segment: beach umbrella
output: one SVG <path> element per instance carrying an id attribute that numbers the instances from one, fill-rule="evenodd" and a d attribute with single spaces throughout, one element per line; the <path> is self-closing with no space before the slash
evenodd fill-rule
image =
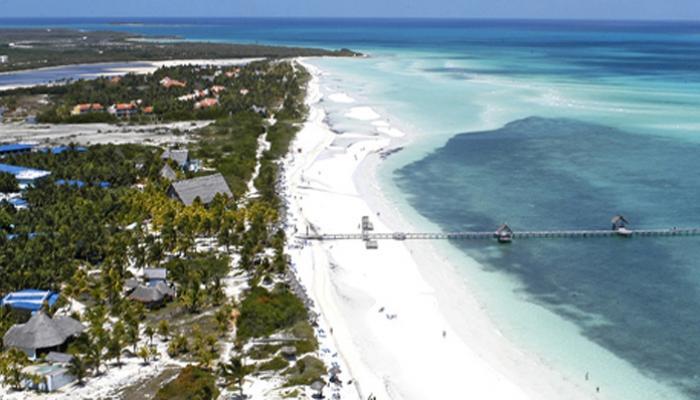
<path id="1" fill-rule="evenodd" d="M 322 381 L 315 381 L 310 385 L 311 389 L 318 392 L 317 396 L 318 398 L 322 398 L 323 397 L 322 392 L 323 388 L 325 385 L 326 384 Z"/>

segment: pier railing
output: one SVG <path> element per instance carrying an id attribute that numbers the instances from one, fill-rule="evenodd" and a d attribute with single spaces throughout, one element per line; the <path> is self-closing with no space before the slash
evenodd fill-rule
<path id="1" fill-rule="evenodd" d="M 410 233 L 406 232 L 381 233 L 375 232 L 349 233 L 315 233 L 297 236 L 301 239 L 325 241 L 338 240 L 436 240 L 444 239 L 465 240 L 504 239 L 567 238 L 591 238 L 614 237 L 618 236 L 625 237 L 643 236 L 647 237 L 654 236 L 693 236 L 700 235 L 700 228 L 670 228 L 668 229 L 645 229 L 633 230 L 629 229 L 609 230 L 557 230 L 537 231 L 487 232 L 489 231 L 441 232 Z"/>

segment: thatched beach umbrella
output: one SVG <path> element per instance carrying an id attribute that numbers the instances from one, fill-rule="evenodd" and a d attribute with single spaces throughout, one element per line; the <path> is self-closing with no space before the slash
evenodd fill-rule
<path id="1" fill-rule="evenodd" d="M 314 382 L 310 385 L 311 389 L 318 392 L 316 396 L 316 398 L 323 398 L 323 396 L 322 391 L 325 385 L 325 383 L 324 382 L 319 380 Z"/>

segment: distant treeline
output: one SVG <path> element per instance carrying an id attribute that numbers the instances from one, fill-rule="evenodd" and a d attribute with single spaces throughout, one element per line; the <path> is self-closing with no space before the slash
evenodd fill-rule
<path id="1" fill-rule="evenodd" d="M 8 56 L 8 62 L 0 65 L 0 72 L 72 64 L 130 61 L 149 61 L 183 59 L 215 59 L 238 58 L 278 58 L 324 56 L 355 56 L 360 55 L 348 49 L 331 50 L 308 48 L 200 42 L 160 42 L 140 40 L 146 37 L 124 33 L 103 31 L 89 32 L 61 29 L 0 29 L 0 54 Z M 152 40 L 160 38 L 147 37 Z"/>

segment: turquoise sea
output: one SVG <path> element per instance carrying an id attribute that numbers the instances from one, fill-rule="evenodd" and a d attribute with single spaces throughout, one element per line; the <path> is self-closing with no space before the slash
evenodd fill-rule
<path id="1" fill-rule="evenodd" d="M 365 59 L 327 59 L 311 61 L 326 72 L 323 83 L 327 90 L 347 93 L 359 101 L 354 105 L 369 105 L 413 136 L 414 142 L 382 164 L 380 173 L 386 193 L 416 226 L 449 230 L 493 230 L 503 221 L 518 229 L 608 229 L 612 215 L 624 214 L 634 227 L 700 227 L 700 33 L 700 23 L 678 22 L 421 20 L 130 19 L 128 25 L 112 25 L 109 20 L 0 20 L 0 26 L 32 26 L 122 30 L 152 35 L 180 35 L 187 39 L 352 48 L 371 55 Z M 507 246 L 481 242 L 457 242 L 439 245 L 464 276 L 481 284 L 478 295 L 505 334 L 575 380 L 600 387 L 602 397 L 627 399 L 700 399 L 700 237 L 669 238 L 521 240 Z M 355 129 L 337 109 L 328 121 L 340 131 Z M 479 268 L 471 267 L 468 258 L 478 261 Z"/>

